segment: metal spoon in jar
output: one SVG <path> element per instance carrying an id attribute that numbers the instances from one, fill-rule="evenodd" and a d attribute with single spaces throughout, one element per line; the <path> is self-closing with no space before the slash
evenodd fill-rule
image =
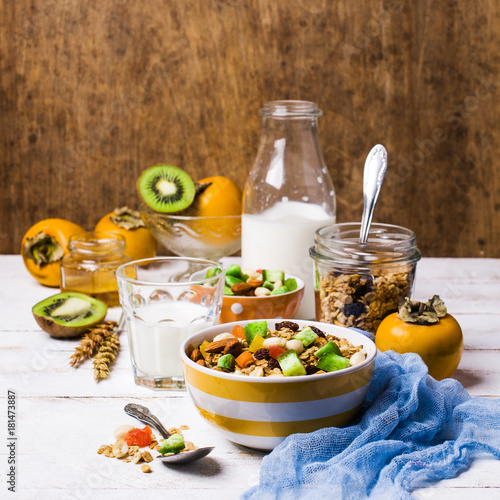
<path id="1" fill-rule="evenodd" d="M 377 145 L 372 148 L 367 157 L 364 166 L 363 189 L 363 195 L 364 203 L 361 226 L 360 233 L 360 243 L 367 243 L 369 232 L 375 207 L 385 176 L 387 170 L 388 156 L 385 147 L 381 145 Z"/>
<path id="2" fill-rule="evenodd" d="M 125 406 L 124 411 L 131 416 L 148 425 L 152 426 L 158 430 L 164 439 L 168 439 L 171 435 L 164 427 L 156 416 L 152 414 L 147 407 L 137 404 L 132 403 Z M 213 447 L 205 447 L 194 450 L 177 453 L 176 454 L 162 457 L 163 456 L 158 457 L 159 460 L 165 463 L 176 464 L 185 464 L 193 462 L 206 456 L 215 448 Z"/>

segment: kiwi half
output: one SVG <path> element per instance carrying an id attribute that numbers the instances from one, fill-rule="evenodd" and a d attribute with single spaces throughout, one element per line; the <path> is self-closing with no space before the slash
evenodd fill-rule
<path id="1" fill-rule="evenodd" d="M 182 170 L 176 167 L 167 165 L 156 165 L 145 170 L 139 178 L 137 186 L 140 197 L 148 207 L 158 212 L 165 213 L 171 213 L 180 211 L 188 207 L 193 202 L 196 190 L 194 182 L 188 174 Z"/>
<path id="2" fill-rule="evenodd" d="M 32 309 L 33 314 L 39 326 L 53 337 L 75 337 L 82 334 L 91 326 L 101 321 L 105 318 L 107 311 L 107 307 L 104 303 L 85 294 L 74 292 L 64 292 L 52 296 L 36 304 Z"/>

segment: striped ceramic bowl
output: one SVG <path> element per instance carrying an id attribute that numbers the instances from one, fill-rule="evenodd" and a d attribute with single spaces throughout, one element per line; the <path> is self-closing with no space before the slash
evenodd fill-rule
<path id="1" fill-rule="evenodd" d="M 231 441 L 254 449 L 271 450 L 291 434 L 310 432 L 321 428 L 346 425 L 359 410 L 367 394 L 374 368 L 376 348 L 373 342 L 360 333 L 343 327 L 309 321 L 292 320 L 300 326 L 314 325 L 329 334 L 346 339 L 355 345 L 363 345 L 367 352 L 367 358 L 360 364 L 339 371 L 316 375 L 289 377 L 251 377 L 221 372 L 200 366 L 189 359 L 188 354 L 205 340 L 211 341 L 218 334 L 231 331 L 232 327 L 238 324 L 243 326 L 250 321 L 243 321 L 224 324 L 206 329 L 188 338 L 180 349 L 187 390 L 201 416 Z M 270 329 L 283 319 L 267 320 Z"/>

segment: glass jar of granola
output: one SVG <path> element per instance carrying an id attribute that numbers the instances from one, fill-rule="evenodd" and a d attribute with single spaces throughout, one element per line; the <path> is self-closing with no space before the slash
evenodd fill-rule
<path id="1" fill-rule="evenodd" d="M 316 231 L 315 244 L 309 251 L 315 265 L 316 285 L 315 290 L 316 320 L 348 327 L 355 327 L 375 333 L 381 321 L 389 314 L 396 312 L 406 297 L 411 297 L 417 262 L 422 257 L 416 245 L 415 233 L 408 229 L 394 225 L 375 223 L 371 225 L 368 242 L 364 244 L 359 243 L 360 223 L 341 223 L 323 227 Z"/>

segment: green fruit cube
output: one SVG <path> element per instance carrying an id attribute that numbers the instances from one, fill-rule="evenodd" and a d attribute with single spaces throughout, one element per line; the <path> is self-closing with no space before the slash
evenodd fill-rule
<path id="1" fill-rule="evenodd" d="M 210 278 L 214 277 L 218 275 L 222 272 L 220 267 L 213 267 L 211 268 L 209 268 L 206 273 L 206 278 Z"/>
<path id="2" fill-rule="evenodd" d="M 242 271 L 239 265 L 235 264 L 231 264 L 226 271 L 226 275 L 228 276 L 232 276 L 241 280 L 242 280 L 243 276 Z"/>
<path id="3" fill-rule="evenodd" d="M 229 353 L 228 354 L 222 355 L 219 359 L 217 365 L 217 367 L 223 370 L 232 372 L 235 368 L 235 359 L 233 355 Z"/>
<path id="4" fill-rule="evenodd" d="M 299 340 L 303 343 L 304 347 L 307 347 L 314 343 L 318 337 L 318 336 L 310 327 L 306 327 L 306 328 L 296 334 L 293 338 L 294 339 Z"/>
<path id="5" fill-rule="evenodd" d="M 342 352 L 338 346 L 335 342 L 329 342 L 325 345 L 315 353 L 315 356 L 319 357 L 319 358 L 329 353 L 333 353 L 339 355 L 337 356 L 342 356 Z"/>
<path id="6" fill-rule="evenodd" d="M 285 274 L 284 271 L 276 270 L 268 270 L 264 269 L 262 272 L 263 279 L 264 283 L 265 281 L 276 282 L 280 281 L 283 282 L 285 278 Z"/>
<path id="7" fill-rule="evenodd" d="M 319 369 L 328 372 L 334 371 L 346 368 L 349 364 L 349 359 L 342 357 L 332 352 L 328 353 L 321 357 L 316 366 Z"/>
<path id="8" fill-rule="evenodd" d="M 278 355 L 277 359 L 283 372 L 284 376 L 299 376 L 307 374 L 305 369 L 298 355 L 295 350 L 291 349 L 279 355 Z"/>
<path id="9" fill-rule="evenodd" d="M 275 290 L 274 289 L 274 285 L 269 281 L 265 281 L 262 286 L 262 287 L 266 288 L 271 291 Z"/>
<path id="10" fill-rule="evenodd" d="M 238 283 L 242 283 L 242 280 L 233 276 L 229 275 L 226 275 L 225 278 L 225 286 L 229 287 L 230 289 L 234 284 Z"/>
<path id="11" fill-rule="evenodd" d="M 163 455 L 169 453 L 177 453 L 183 450 L 185 446 L 184 440 L 182 435 L 175 433 L 170 436 L 169 438 L 164 440 L 160 446 L 159 453 Z"/>
<path id="12" fill-rule="evenodd" d="M 250 346 L 255 336 L 259 335 L 264 339 L 267 335 L 267 321 L 256 321 L 258 322 L 249 323 L 244 327 L 245 337 L 248 345 Z"/>

